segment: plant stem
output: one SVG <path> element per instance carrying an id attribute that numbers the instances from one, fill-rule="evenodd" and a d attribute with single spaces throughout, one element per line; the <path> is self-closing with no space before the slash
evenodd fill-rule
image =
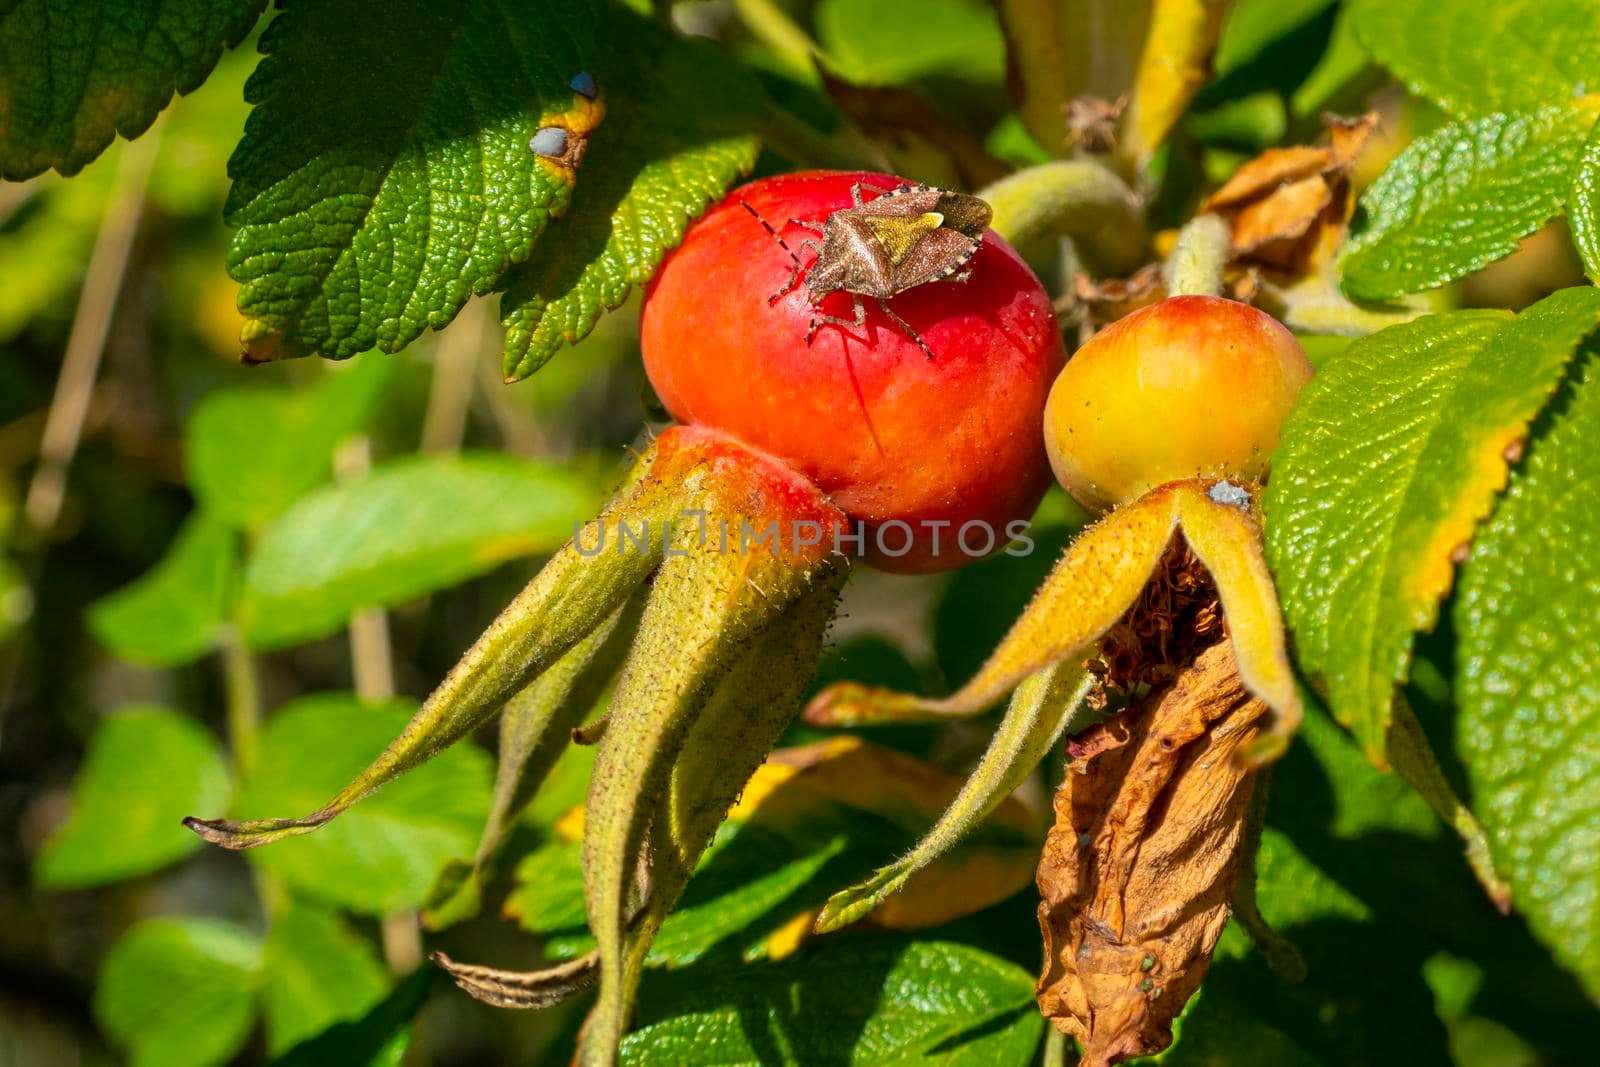
<path id="1" fill-rule="evenodd" d="M 258 672 L 252 655 L 245 646 L 236 626 L 229 624 L 224 631 L 221 642 L 226 698 L 228 739 L 233 753 L 235 768 L 242 779 L 254 771 L 259 749 L 260 701 Z"/>
<path id="2" fill-rule="evenodd" d="M 1451 787 L 1414 712 L 1404 697 L 1396 694 L 1386 741 L 1387 753 L 1400 776 L 1417 791 L 1446 824 L 1458 835 L 1464 845 L 1468 866 L 1500 914 L 1509 914 L 1512 906 L 1512 889 L 1494 868 L 1491 849 L 1485 830 Z"/>
<path id="3" fill-rule="evenodd" d="M 1142 171 L 1200 88 L 1211 75 L 1211 59 L 1231 0 L 1156 0 L 1148 22 L 1149 27 L 1136 74 L 1131 100 L 1118 146 L 1118 155 L 1133 174 Z"/>
<path id="4" fill-rule="evenodd" d="M 1164 267 L 1170 295 L 1196 295 L 1219 296 L 1222 291 L 1222 275 L 1229 258 L 1231 246 L 1231 232 L 1226 222 L 1216 214 L 1205 214 L 1192 219 L 1179 233 L 1176 244 Z"/>
<path id="5" fill-rule="evenodd" d="M 464 433 L 475 384 L 475 367 L 479 352 L 484 346 L 487 306 L 483 300 L 470 300 L 455 321 L 441 336 L 435 350 L 435 359 L 427 406 L 424 416 L 420 447 L 423 452 L 453 452 L 459 449 Z"/>
<path id="6" fill-rule="evenodd" d="M 993 183 L 977 193 L 994 209 L 992 227 L 1012 244 L 1023 250 L 1051 238 L 1071 237 L 1078 252 L 1091 266 L 1114 274 L 1135 267 L 1143 257 L 1145 230 L 1139 200 L 1125 182 L 1103 164 L 1089 160 L 1051 162 L 1026 168 Z"/>
<path id="7" fill-rule="evenodd" d="M 379 704 L 391 700 L 395 694 L 392 654 L 387 614 L 382 608 L 370 607 L 356 610 L 350 619 L 349 634 L 354 689 L 362 703 Z M 347 481 L 371 469 L 371 441 L 366 435 L 357 435 L 341 446 L 334 458 L 335 477 L 341 481 Z"/>
<path id="8" fill-rule="evenodd" d="M 733 7 L 742 24 L 755 39 L 766 46 L 774 56 L 796 76 L 807 84 L 815 83 L 817 76 L 812 57 L 820 53 L 820 49 L 807 33 L 773 0 L 733 0 Z"/>
<path id="9" fill-rule="evenodd" d="M 68 471 L 78 447 L 129 259 L 143 212 L 146 189 L 160 141 L 161 124 L 159 120 L 147 134 L 122 148 L 108 203 L 90 257 L 81 294 L 72 323 L 60 373 L 39 446 L 39 462 L 25 496 L 24 515 L 31 532 L 42 540 L 59 520 Z"/>

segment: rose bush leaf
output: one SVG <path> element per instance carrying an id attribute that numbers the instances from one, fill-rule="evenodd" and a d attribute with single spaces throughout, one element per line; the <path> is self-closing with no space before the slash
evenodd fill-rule
<path id="1" fill-rule="evenodd" d="M 419 906 L 443 863 L 472 852 L 488 810 L 491 768 L 487 754 L 469 744 L 451 747 L 368 798 L 316 833 L 277 842 L 248 852 L 250 859 L 304 893 L 363 914 L 383 914 Z M 233 808 L 241 817 L 269 817 L 314 810 L 353 778 L 403 729 L 415 707 L 403 700 L 376 707 L 361 704 L 351 693 L 325 693 L 298 699 L 273 714 L 263 727 L 257 765 Z"/>
<path id="2" fill-rule="evenodd" d="M 131 139 L 143 133 L 176 93 L 188 94 L 200 86 L 225 50 L 242 42 L 265 7 L 265 0 L 109 0 L 96 4 L 65 4 L 52 0 L 16 0 L 0 6 L 0 99 L 6 106 L 0 117 L 0 179 L 18 181 L 53 167 L 63 175 L 73 175 L 102 152 L 117 135 Z"/>
<path id="3" fill-rule="evenodd" d="M 380 466 L 357 479 L 307 494 L 264 531 L 246 568 L 239 616 L 248 644 L 259 649 L 278 648 L 335 632 L 360 607 L 393 605 L 448 587 L 485 572 L 508 559 L 552 550 L 572 536 L 574 524 L 590 514 L 595 503 L 591 484 L 569 471 L 511 456 L 484 453 L 455 456 L 411 457 Z"/>
<path id="4" fill-rule="evenodd" d="M 276 1056 L 340 1022 L 359 1019 L 383 999 L 391 984 L 386 971 L 370 945 L 351 930 L 336 913 L 298 902 L 275 918 L 264 948 L 263 1003 L 269 1054 Z"/>
<path id="5" fill-rule="evenodd" d="M 176 535 L 165 556 L 145 575 L 93 604 L 86 618 L 95 637 L 118 657 L 149 667 L 176 667 L 211 652 L 219 640 L 234 589 L 238 552 L 235 532 L 203 511 L 194 513 Z"/>
<path id="6" fill-rule="evenodd" d="M 746 959 L 789 953 L 810 930 L 814 914 L 839 887 L 859 881 L 911 847 L 954 797 L 960 781 L 906 755 L 850 738 L 779 751 L 756 773 L 701 859 L 678 907 L 665 921 L 650 953 L 653 966 L 685 966 L 725 943 L 735 945 Z M 1030 884 L 1041 834 L 1026 809 L 1011 800 L 878 910 L 877 921 L 889 926 L 925 926 L 987 907 Z M 585 925 L 580 848 L 563 823 L 557 823 L 554 840 L 525 857 L 516 870 L 518 884 L 504 908 L 528 931 L 542 936 L 550 954 L 570 959 L 594 947 Z"/>
<path id="7" fill-rule="evenodd" d="M 297 1045 L 272 1061 L 272 1067 L 402 1067 L 412 1034 L 412 1023 L 441 972 L 425 965 L 397 983 L 391 993 L 361 1017 L 333 1025 L 312 1038 Z"/>
<path id="8" fill-rule="evenodd" d="M 1344 291 L 1355 299 L 1386 300 L 1434 287 L 1463 276 L 1513 252 L 1519 240 L 1559 213 L 1568 197 L 1580 152 L 1596 118 L 1593 110 L 1561 106 L 1487 116 L 1448 124 L 1410 143 L 1360 199 L 1364 219 L 1342 252 L 1339 263 Z"/>
<path id="9" fill-rule="evenodd" d="M 1414 633 L 1432 628 L 1459 556 L 1492 506 L 1528 424 L 1554 391 L 1580 342 L 1600 321 L 1600 290 L 1576 288 L 1560 291 L 1513 318 L 1500 311 L 1465 311 L 1431 316 L 1359 339 L 1310 382 L 1284 429 L 1265 499 L 1268 552 L 1302 669 L 1325 682 L 1331 708 L 1379 766 L 1386 765 L 1384 745 L 1394 686 L 1406 677 Z"/>
<path id="10" fill-rule="evenodd" d="M 1584 144 L 1573 172 L 1567 207 L 1568 220 L 1573 242 L 1579 253 L 1591 282 L 1600 282 L 1600 124 L 1597 124 Z"/>
<path id="11" fill-rule="evenodd" d="M 94 998 L 94 1015 L 107 1036 L 129 1051 L 132 1067 L 212 1067 L 228 1062 L 244 1047 L 256 1019 L 256 994 L 261 978 L 261 944 L 253 934 L 229 922 L 188 917 L 146 920 L 135 925 L 116 944 L 104 960 Z"/>
<path id="12" fill-rule="evenodd" d="M 1045 1024 L 1034 1006 L 1033 975 L 1013 964 L 963 944 L 878 937 L 827 943 L 804 956 L 774 964 L 725 966 L 705 974 L 656 972 L 646 978 L 635 1030 L 624 1040 L 621 1062 L 626 1065 L 670 1062 L 688 1067 L 725 1063 L 978 1064 L 1024 1067 L 1032 1062 Z"/>
<path id="13" fill-rule="evenodd" d="M 1539 426 L 1501 504 L 1475 544 L 1463 575 L 1454 618 L 1460 641 L 1457 665 L 1458 733 L 1479 817 L 1488 830 L 1498 866 L 1510 876 L 1516 905 L 1555 956 L 1579 977 L 1592 997 L 1600 997 L 1600 794 L 1600 685 L 1593 671 L 1593 650 L 1600 641 L 1600 534 L 1594 525 L 1600 506 L 1600 361 L 1591 345 L 1569 384 Z"/>
<path id="14" fill-rule="evenodd" d="M 256 361 L 314 354 L 342 359 L 375 347 L 391 352 L 451 320 L 470 295 L 489 291 L 513 264 L 526 258 L 551 218 L 565 210 L 575 178 L 573 166 L 534 154 L 529 143 L 539 129 L 556 123 L 584 132 L 599 118 L 599 109 L 570 83 L 592 67 L 600 17 L 597 0 L 558 0 L 531 6 L 470 0 L 457 4 L 353 0 L 349 3 L 295 5 L 279 13 L 259 40 L 264 58 L 245 90 L 254 108 L 228 170 L 233 181 L 225 218 L 236 229 L 228 261 L 247 321 L 240 339 L 247 359 Z"/>
<path id="15" fill-rule="evenodd" d="M 68 821 L 48 839 L 34 867 L 35 882 L 47 889 L 69 889 L 99 885 L 155 871 L 197 851 L 202 844 L 180 824 L 183 817 L 197 810 L 219 810 L 227 804 L 233 785 L 223 754 L 204 725 L 170 710 L 134 706 L 107 716 L 94 733 L 75 782 Z"/>
<path id="16" fill-rule="evenodd" d="M 530 376 L 562 346 L 586 338 L 604 312 L 620 307 L 632 290 L 648 281 L 665 254 L 679 243 L 689 223 L 753 166 L 760 141 L 750 130 L 759 118 L 761 86 L 707 43 L 676 39 L 629 12 L 615 11 L 620 24 L 595 62 L 594 75 L 606 94 L 608 117 L 589 139 L 581 183 L 566 214 L 507 279 L 500 315 L 506 329 L 503 360 L 507 381 Z"/>
<path id="17" fill-rule="evenodd" d="M 1412 91 L 1460 118 L 1555 104 L 1600 87 L 1600 9 L 1588 0 L 1432 0 L 1426 3 L 1394 3 L 1387 0 L 1362 0 L 1354 9 L 1355 29 L 1362 44 Z"/>
<path id="18" fill-rule="evenodd" d="M 371 360 L 330 375 L 311 386 L 293 390 L 253 387 L 219 389 L 208 394 L 189 417 L 185 429 L 185 462 L 189 484 L 207 512 L 243 530 L 256 531 L 308 491 L 329 479 L 334 451 L 343 439 L 364 429 L 379 409 L 394 375 L 391 363 Z"/>

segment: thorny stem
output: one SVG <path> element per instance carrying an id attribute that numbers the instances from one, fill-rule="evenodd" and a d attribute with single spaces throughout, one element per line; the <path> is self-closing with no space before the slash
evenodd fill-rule
<path id="1" fill-rule="evenodd" d="M 95 240 L 39 448 L 39 461 L 26 495 L 24 514 L 30 530 L 42 540 L 56 524 L 62 507 L 68 470 L 78 448 L 122 284 L 142 215 L 149 177 L 159 147 L 161 126 L 159 120 L 145 136 L 124 146 L 102 223 Z"/>
<path id="2" fill-rule="evenodd" d="M 1222 274 L 1230 255 L 1231 233 L 1227 223 L 1218 215 L 1206 214 L 1195 218 L 1185 225 L 1179 233 L 1176 244 L 1164 267 L 1170 295 L 1194 295 L 1217 296 L 1222 293 Z"/>

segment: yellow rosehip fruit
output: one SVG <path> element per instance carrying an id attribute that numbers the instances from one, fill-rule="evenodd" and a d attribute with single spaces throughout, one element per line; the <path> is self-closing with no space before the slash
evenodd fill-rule
<path id="1" fill-rule="evenodd" d="M 1248 305 L 1218 297 L 1177 296 L 1140 310 L 1113 323 L 1076 352 L 1056 379 L 1047 403 L 1044 426 L 1049 457 L 1057 479 L 1081 505 L 1101 512 L 1171 480 L 1201 476 L 1260 479 L 1277 442 L 1281 425 L 1314 370 L 1290 331 L 1270 316 Z"/>

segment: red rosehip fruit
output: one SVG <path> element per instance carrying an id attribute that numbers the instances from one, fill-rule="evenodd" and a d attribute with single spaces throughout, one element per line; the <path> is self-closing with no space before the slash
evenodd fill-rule
<path id="1" fill-rule="evenodd" d="M 1007 526 L 1029 517 L 1049 483 L 1049 466 L 1038 428 L 1050 384 L 1066 358 L 1049 297 L 1022 259 L 996 234 L 987 230 L 965 270 L 970 275 L 915 285 L 889 298 L 888 305 L 929 346 L 933 359 L 868 296 L 864 326 L 822 325 L 807 345 L 809 323 L 818 315 L 853 318 L 852 295 L 833 292 L 814 303 L 803 282 L 769 305 L 791 276 L 793 260 L 743 205 L 755 209 L 795 250 L 816 234 L 787 220 L 821 220 L 852 205 L 852 188 L 863 182 L 866 201 L 903 183 L 892 175 L 810 171 L 764 179 L 740 187 L 693 225 L 647 287 L 642 314 L 641 341 L 647 374 L 664 406 L 681 423 L 719 430 L 799 471 L 866 529 L 864 555 L 879 568 L 907 573 L 955 567 L 1007 544 Z M 800 261 L 809 267 L 815 253 L 804 250 Z"/>
<path id="2" fill-rule="evenodd" d="M 1294 336 L 1271 316 L 1240 302 L 1209 296 L 1177 296 L 1134 312 L 1101 331 L 1073 355 L 1051 389 L 1044 422 L 1046 444 L 1057 479 L 1080 504 L 1092 511 L 1104 511 L 1168 481 L 1201 476 L 1259 479 L 1265 472 L 1283 421 L 1314 371 Z"/>

